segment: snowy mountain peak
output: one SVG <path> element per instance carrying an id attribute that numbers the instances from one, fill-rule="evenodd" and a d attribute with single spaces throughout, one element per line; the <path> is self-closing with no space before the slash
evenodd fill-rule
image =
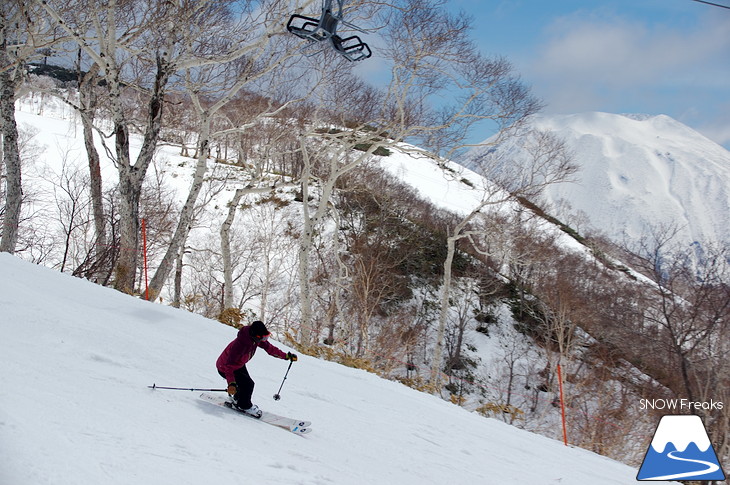
<path id="1" fill-rule="evenodd" d="M 669 415 L 662 418 L 651 443 L 651 445 L 656 452 L 663 453 L 667 444 L 672 443 L 679 452 L 685 451 L 691 442 L 698 446 L 700 451 L 704 452 L 712 445 L 701 420 L 700 416 L 674 415 Z"/>
<path id="2" fill-rule="evenodd" d="M 615 138 L 623 138 L 650 145 L 649 141 L 653 138 L 678 138 L 696 143 L 699 137 L 711 144 L 716 144 L 694 130 L 671 117 L 663 114 L 654 115 L 643 113 L 630 113 L 616 114 L 601 112 L 585 112 L 576 114 L 556 115 L 537 115 L 532 118 L 532 125 L 537 128 L 546 130 L 565 129 L 571 129 L 578 133 Z"/>
<path id="3" fill-rule="evenodd" d="M 623 113 L 620 115 L 630 119 L 638 121 L 644 121 L 651 118 L 655 116 L 656 115 L 652 115 L 643 113 Z"/>
<path id="4" fill-rule="evenodd" d="M 575 227 L 582 232 L 595 228 L 620 242 L 627 235 L 631 241 L 652 233 L 653 228 L 672 226 L 679 230 L 677 242 L 684 244 L 699 242 L 702 246 L 712 241 L 730 241 L 730 151 L 667 115 L 628 114 L 624 115 L 596 112 L 567 115 L 535 116 L 531 123 L 534 128 L 554 133 L 564 139 L 574 154 L 574 161 L 580 168 L 578 182 L 556 184 L 545 189 L 544 198 L 550 212 L 570 225 L 577 225 L 582 212 L 588 218 L 587 227 Z M 497 148 L 511 154 L 520 153 L 519 144 L 513 139 Z M 469 167 L 469 159 L 479 152 L 472 152 L 463 163 Z"/>

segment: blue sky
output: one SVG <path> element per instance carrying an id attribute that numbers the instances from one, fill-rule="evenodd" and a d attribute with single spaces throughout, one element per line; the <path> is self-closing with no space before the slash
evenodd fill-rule
<path id="1" fill-rule="evenodd" d="M 508 59 L 537 96 L 547 102 L 546 113 L 574 113 L 588 111 L 623 113 L 668 114 L 730 149 L 730 10 L 687 0 L 449 0 L 448 4 L 457 11 L 464 11 L 474 18 L 472 36 L 483 53 L 503 56 Z M 730 0 L 712 1 L 730 6 Z"/>

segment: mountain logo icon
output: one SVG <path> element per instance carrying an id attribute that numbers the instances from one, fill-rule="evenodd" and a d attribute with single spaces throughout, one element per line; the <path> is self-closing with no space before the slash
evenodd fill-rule
<path id="1" fill-rule="evenodd" d="M 637 476 L 637 481 L 682 480 L 709 481 L 714 480 L 721 481 L 726 479 L 714 449 L 710 441 L 706 430 L 700 417 L 695 415 L 666 415 L 661 418 Z"/>

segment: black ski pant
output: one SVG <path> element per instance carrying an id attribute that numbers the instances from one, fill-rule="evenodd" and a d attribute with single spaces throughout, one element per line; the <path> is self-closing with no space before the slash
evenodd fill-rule
<path id="1" fill-rule="evenodd" d="M 245 365 L 234 372 L 234 376 L 237 388 L 237 392 L 233 397 L 239 408 L 246 409 L 252 407 L 251 399 L 255 384 L 248 372 Z M 225 377 L 222 373 L 218 373 L 223 377 Z"/>

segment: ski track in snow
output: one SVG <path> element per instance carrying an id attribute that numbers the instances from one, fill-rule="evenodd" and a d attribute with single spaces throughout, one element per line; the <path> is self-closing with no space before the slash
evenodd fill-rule
<path id="1" fill-rule="evenodd" d="M 675 450 L 667 454 L 670 459 L 687 462 L 697 463 L 709 467 L 705 470 L 688 472 L 654 477 L 643 479 L 647 481 L 660 480 L 678 480 L 689 477 L 699 477 L 716 472 L 720 469 L 716 464 L 702 460 L 683 458 L 673 454 L 679 452 Z"/>

